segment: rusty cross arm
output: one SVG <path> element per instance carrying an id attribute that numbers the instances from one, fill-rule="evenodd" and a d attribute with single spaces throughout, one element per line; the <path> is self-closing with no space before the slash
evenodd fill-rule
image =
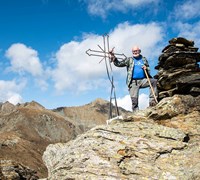
<path id="1" fill-rule="evenodd" d="M 113 109 L 112 100 L 114 100 L 115 106 L 115 111 L 117 115 L 118 118 L 119 114 L 119 109 L 118 109 L 116 96 L 114 82 L 113 74 L 112 70 L 111 61 L 107 60 L 112 58 L 110 57 L 114 55 L 114 56 L 119 59 L 124 59 L 127 57 L 123 54 L 115 53 L 113 52 L 114 48 L 110 51 L 109 44 L 109 37 L 106 33 L 106 35 L 103 35 L 103 48 L 99 45 L 98 44 L 99 50 L 95 50 L 89 49 L 86 51 L 86 54 L 89 56 L 95 56 L 103 58 L 101 60 L 99 63 L 103 61 L 102 60 L 105 60 L 106 70 L 108 78 L 111 84 L 110 100 L 109 111 L 109 118 L 113 118 Z"/>
<path id="2" fill-rule="evenodd" d="M 103 51 L 97 50 L 88 49 L 86 52 L 86 54 L 90 55 L 88 56 L 94 56 L 103 57 L 107 56 L 105 57 L 110 57 L 109 54 L 110 56 L 110 52 L 106 52 L 102 50 Z M 123 59 L 127 57 L 123 54 L 117 53 L 112 53 L 119 59 Z"/>

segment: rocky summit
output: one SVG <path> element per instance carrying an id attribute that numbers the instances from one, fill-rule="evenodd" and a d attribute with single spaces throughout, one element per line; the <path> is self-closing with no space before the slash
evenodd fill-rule
<path id="1" fill-rule="evenodd" d="M 149 108 L 145 110 L 136 112 L 136 113 L 122 120 L 114 120 L 111 124 L 98 126 L 79 136 L 74 140 L 67 143 L 59 143 L 49 145 L 43 155 L 43 159 L 48 169 L 48 180 L 63 179 L 96 179 L 101 180 L 138 179 L 150 179 L 183 180 L 200 179 L 200 103 L 200 96 L 196 97 L 188 95 L 174 95 L 176 96 L 163 99 L 153 108 Z"/>

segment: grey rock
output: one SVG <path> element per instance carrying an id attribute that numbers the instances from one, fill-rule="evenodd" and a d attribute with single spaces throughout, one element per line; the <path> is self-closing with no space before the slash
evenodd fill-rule
<path id="1" fill-rule="evenodd" d="M 123 121 L 121 120 L 111 124 L 98 126 L 79 136 L 74 140 L 64 143 L 51 144 L 46 149 L 43 155 L 43 160 L 48 169 L 48 180 L 61 179 L 100 179 L 104 180 L 132 179 L 182 179 L 187 180 L 200 178 L 200 165 L 199 161 L 200 155 L 200 109 L 199 96 L 198 100 L 192 96 L 185 96 L 177 95 L 172 97 L 164 99 L 153 108 L 148 108 L 147 110 L 139 111 L 130 116 L 126 117 Z"/>
<path id="2" fill-rule="evenodd" d="M 9 160 L 0 160 L 0 179 L 5 180 L 19 180 L 23 179 L 30 180 L 35 180 L 39 179 L 35 171 L 30 169 L 30 168 L 16 162 Z"/>
<path id="3" fill-rule="evenodd" d="M 196 96 L 200 95 L 200 90 L 199 92 L 200 84 L 200 70 L 198 62 L 200 62 L 200 52 L 197 52 L 198 48 L 194 47 L 194 42 L 181 37 L 177 37 L 179 38 L 174 38 L 169 41 L 170 44 L 166 46 L 163 50 L 161 55 L 159 56 L 158 65 L 154 68 L 158 70 L 158 74 L 154 77 L 159 80 L 158 81 L 159 100 L 167 97 L 171 97 L 175 94 L 185 94 Z"/>

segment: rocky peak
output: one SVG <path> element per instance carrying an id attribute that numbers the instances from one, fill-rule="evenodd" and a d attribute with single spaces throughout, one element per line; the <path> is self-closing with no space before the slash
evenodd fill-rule
<path id="1" fill-rule="evenodd" d="M 108 104 L 109 102 L 101 98 L 98 98 L 91 103 L 94 105 L 98 105 L 96 104 L 101 105 Z"/>
<path id="2" fill-rule="evenodd" d="M 9 113 L 15 110 L 16 108 L 14 107 L 16 106 L 11 103 L 7 101 L 5 103 L 1 103 L 0 106 L 0 113 L 5 114 Z"/>
<path id="3" fill-rule="evenodd" d="M 96 126 L 97 125 L 106 124 L 106 120 L 108 119 L 109 111 L 109 101 L 104 100 L 100 98 L 95 99 L 97 100 L 92 101 L 92 102 L 82 106 L 70 107 L 61 107 L 53 110 L 53 111 L 58 113 L 64 117 L 66 117 L 69 122 L 71 122 L 76 125 L 77 129 L 78 128 L 80 129 L 76 130 L 82 133 Z M 120 115 L 121 114 L 125 114 L 129 115 L 131 113 L 130 112 L 123 109 L 124 108 L 119 108 Z M 114 105 L 113 108 L 114 110 Z"/>
<path id="4" fill-rule="evenodd" d="M 52 144 L 47 147 L 43 155 L 43 159 L 48 169 L 48 179 L 110 179 L 108 180 L 129 179 L 185 179 L 187 180 L 200 178 L 200 165 L 199 161 L 200 157 L 199 151 L 200 143 L 200 97 L 197 98 L 189 95 L 175 95 L 177 96 L 162 99 L 157 106 L 138 112 L 122 120 L 114 120 L 111 124 L 98 126 L 77 137 L 76 139 L 65 143 Z"/>
<path id="5" fill-rule="evenodd" d="M 107 179 L 111 180 L 126 179 L 183 179 L 187 180 L 194 179 L 200 179 L 200 148 L 200 71 L 198 63 L 200 60 L 200 54 L 198 48 L 194 47 L 194 42 L 184 38 L 178 37 L 170 40 L 169 45 L 164 48 L 159 58 L 157 69 L 158 86 L 160 102 L 156 106 L 135 112 L 134 114 L 124 117 L 122 120 L 118 119 L 113 120 L 110 124 L 97 126 L 67 143 L 59 143 L 49 145 L 43 155 L 43 160 L 48 169 L 48 180 L 61 179 Z M 100 110 L 101 100 L 96 100 L 93 105 L 96 109 Z"/>
<path id="6" fill-rule="evenodd" d="M 22 107 L 34 109 L 43 110 L 45 109 L 42 105 L 35 101 L 30 101 L 32 102 L 27 102 L 23 104 L 18 104 L 18 107 Z"/>

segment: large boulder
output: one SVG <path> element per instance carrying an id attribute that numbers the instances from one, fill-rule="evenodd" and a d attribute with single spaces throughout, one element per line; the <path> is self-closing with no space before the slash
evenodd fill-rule
<path id="1" fill-rule="evenodd" d="M 200 179 L 200 148 L 200 97 L 176 95 L 176 96 L 161 100 L 157 106 L 141 111 L 139 111 L 123 120 L 117 120 L 108 125 L 103 125 L 95 127 L 84 134 L 67 143 L 52 144 L 47 147 L 43 155 L 43 159 L 48 169 L 48 180 L 58 179 L 62 180 L 67 179 L 105 179 L 109 180 L 128 179 L 182 179 L 186 180 L 195 179 Z"/>

